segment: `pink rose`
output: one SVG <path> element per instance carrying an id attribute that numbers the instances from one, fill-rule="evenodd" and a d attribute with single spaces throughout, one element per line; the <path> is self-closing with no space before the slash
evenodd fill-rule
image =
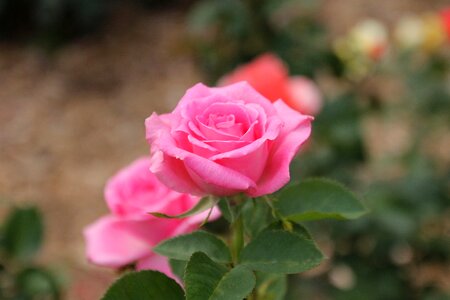
<path id="1" fill-rule="evenodd" d="M 265 97 L 273 102 L 281 99 L 292 108 L 304 114 L 315 115 L 319 112 L 322 106 L 322 101 L 321 94 L 315 83 L 305 77 L 301 76 L 289 77 L 288 69 L 281 59 L 275 55 L 270 53 L 266 53 L 258 57 L 249 63 L 241 66 L 231 73 L 223 77 L 220 81 L 220 85 L 226 85 L 242 81 L 246 81 L 255 89 Z"/>
<path id="2" fill-rule="evenodd" d="M 160 115 L 153 113 L 146 121 L 146 131 L 147 139 L 151 146 L 151 164 L 150 169 L 163 183 L 177 191 L 199 195 L 210 194 L 223 196 L 236 194 L 242 192 L 255 197 L 275 192 L 290 180 L 289 165 L 294 156 L 310 134 L 312 117 L 300 113 L 290 108 L 281 100 L 272 103 L 260 94 L 245 81 L 225 87 L 211 88 L 198 84 L 188 90 L 172 113 Z"/>
<path id="3" fill-rule="evenodd" d="M 290 78 L 289 83 L 289 92 L 291 96 L 289 104 L 291 107 L 306 114 L 317 115 L 320 111 L 322 107 L 322 101 L 320 92 L 314 82 L 307 78 L 302 76 L 295 76 Z"/>
<path id="4" fill-rule="evenodd" d="M 207 212 L 195 216 L 182 219 L 162 219 L 151 216 L 148 212 L 160 212 L 171 215 L 180 214 L 190 209 L 198 202 L 199 198 L 185 194 L 181 194 L 170 190 L 158 181 L 156 177 L 149 171 L 150 159 L 146 158 L 141 158 L 117 173 L 107 184 L 105 190 L 105 198 L 112 214 L 103 217 L 84 229 L 84 234 L 87 244 L 86 253 L 89 260 L 98 265 L 117 268 L 133 263 L 137 263 L 137 269 L 154 269 L 173 277 L 167 258 L 152 252 L 151 248 L 161 241 L 181 234 L 190 232 L 196 229 L 199 223 L 205 219 Z M 218 212 L 214 209 L 211 219 L 218 217 Z"/>

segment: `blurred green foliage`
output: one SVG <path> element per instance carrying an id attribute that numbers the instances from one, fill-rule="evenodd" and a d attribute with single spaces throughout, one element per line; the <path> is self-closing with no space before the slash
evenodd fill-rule
<path id="1" fill-rule="evenodd" d="M 15 210 L 12 212 L 6 221 L 3 232 L 3 247 L 8 256 L 12 257 L 25 262 L 30 260 L 41 246 L 43 235 L 43 226 L 40 214 L 35 208 L 24 208 Z"/>
<path id="2" fill-rule="evenodd" d="M 44 229 L 41 213 L 34 207 L 18 207 L 11 210 L 5 221 L 1 226 L 0 235 L 0 299 L 11 300 L 36 300 L 41 299 L 56 300 L 61 299 L 61 288 L 57 277 L 51 271 L 34 263 L 35 258 L 42 246 Z"/>
<path id="3" fill-rule="evenodd" d="M 426 58 L 422 57 L 418 57 L 417 53 L 411 52 L 398 54 L 398 59 L 396 64 L 397 68 L 397 77 L 402 78 L 407 89 L 408 100 L 412 101 L 419 115 L 425 115 L 429 119 L 437 115 L 441 117 L 448 118 L 450 111 L 450 94 L 448 80 L 448 75 L 450 68 L 450 55 L 447 47 L 441 52 L 435 53 Z M 426 59 L 425 63 L 420 61 Z"/>
<path id="4" fill-rule="evenodd" d="M 297 174 L 293 177 L 320 176 L 333 178 L 348 185 L 355 186 L 355 175 L 356 169 L 362 165 L 366 160 L 367 156 L 363 138 L 361 123 L 364 115 L 367 109 L 356 95 L 350 92 L 339 96 L 326 102 L 320 114 L 315 118 L 312 136 L 300 158 L 293 163 L 292 167 L 292 173 Z"/>
<path id="5" fill-rule="evenodd" d="M 188 18 L 188 26 L 193 48 L 200 65 L 206 72 L 211 82 L 213 82 L 239 65 L 250 60 L 259 54 L 270 51 L 277 54 L 288 63 L 292 73 L 314 76 L 317 70 L 326 67 L 333 67 L 333 70 L 339 71 L 339 63 L 327 45 L 327 37 L 326 32 L 314 13 L 317 7 L 317 1 L 309 0 L 202 0 L 194 6 Z"/>
<path id="6" fill-rule="evenodd" d="M 310 224 L 317 236 L 328 235 L 333 244 L 332 264 L 327 272 L 314 279 L 295 281 L 291 286 L 289 299 L 307 298 L 322 294 L 334 299 L 448 299 L 450 295 L 441 282 L 448 274 L 446 270 L 450 264 L 450 239 L 448 235 L 448 220 L 450 216 L 450 169 L 441 163 L 440 158 L 425 153 L 424 147 L 429 146 L 427 138 L 437 130 L 450 128 L 448 116 L 450 101 L 446 79 L 450 71 L 448 63 L 438 53 L 419 63 L 413 59 L 402 61 L 402 57 L 393 57 L 388 75 L 396 74 L 396 78 L 404 87 L 403 92 L 381 100 L 375 108 L 366 102 L 368 95 L 360 92 L 328 101 L 322 112 L 317 116 L 311 145 L 299 158 L 293 168 L 293 175 L 301 178 L 305 176 L 326 176 L 343 180 L 364 195 L 371 213 L 357 221 L 345 223 L 334 222 L 320 227 L 315 224 Z M 402 115 L 413 121 L 410 145 L 404 152 L 385 158 L 385 165 L 373 162 L 364 146 L 368 144 L 368 137 L 363 135 L 361 122 L 368 116 L 382 120 L 385 116 Z M 351 275 L 348 286 L 340 286 L 331 279 L 334 269 L 344 265 Z M 401 171 L 399 175 L 391 175 L 393 164 Z M 337 273 L 342 279 L 350 275 Z"/>
<path id="7" fill-rule="evenodd" d="M 445 231 L 450 213 L 449 209 L 450 199 L 448 194 L 450 173 L 440 174 L 429 160 L 416 153 L 408 157 L 404 162 L 407 170 L 405 175 L 395 180 L 378 180 L 369 184 L 364 188 L 359 187 L 371 212 L 368 216 L 352 222 L 331 222 L 325 226 L 310 224 L 316 236 L 328 235 L 333 246 L 332 264 L 327 272 L 313 279 L 302 279 L 292 282 L 289 299 L 307 298 L 323 294 L 333 299 L 446 299 L 450 296 L 437 282 L 444 279 L 447 273 L 442 273 L 450 263 L 450 239 Z M 344 286 L 336 286 L 331 279 L 334 269 L 344 266 L 351 274 L 335 274 L 344 279 Z"/>

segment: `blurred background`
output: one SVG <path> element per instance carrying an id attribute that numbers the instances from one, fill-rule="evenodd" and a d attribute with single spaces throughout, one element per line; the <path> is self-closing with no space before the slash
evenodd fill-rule
<path id="1" fill-rule="evenodd" d="M 353 222 L 326 222 L 308 224 L 329 260 L 318 269 L 290 278 L 285 299 L 413 299 L 436 300 L 450 299 L 450 21 L 449 2 L 444 0 L 321 0 L 128 0 L 0 0 L 0 299 L 54 299 L 85 300 L 98 299 L 118 273 L 88 264 L 84 255 L 83 228 L 108 211 L 103 199 L 103 185 L 113 173 L 137 157 L 148 153 L 142 121 L 154 111 L 166 112 L 171 110 L 187 88 L 200 81 L 214 86 L 224 75 L 266 53 L 271 53 L 283 60 L 291 75 L 302 75 L 314 81 L 323 96 L 316 114 L 311 141 L 292 166 L 292 177 L 323 176 L 338 179 L 363 196 L 372 213 Z"/>

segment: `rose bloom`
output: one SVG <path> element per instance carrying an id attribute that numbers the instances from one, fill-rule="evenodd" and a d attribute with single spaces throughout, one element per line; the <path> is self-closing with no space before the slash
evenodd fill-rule
<path id="1" fill-rule="evenodd" d="M 246 81 L 261 94 L 272 102 L 282 99 L 287 104 L 294 109 L 299 111 L 304 114 L 315 115 L 319 112 L 322 106 L 322 100 L 320 92 L 314 82 L 307 78 L 302 76 L 289 77 L 288 69 L 279 57 L 273 54 L 267 53 L 258 57 L 248 64 L 241 66 L 231 73 L 223 77 L 219 82 L 220 85 L 226 85 L 242 81 Z"/>
<path id="2" fill-rule="evenodd" d="M 450 5 L 439 12 L 442 24 L 447 36 L 447 39 L 450 40 Z"/>
<path id="3" fill-rule="evenodd" d="M 250 196 L 255 197 L 275 192 L 290 180 L 289 164 L 301 146 L 310 135 L 312 117 L 300 113 L 292 109 L 281 100 L 272 103 L 246 82 L 241 82 L 226 87 L 212 88 L 199 84 L 188 90 L 172 113 L 160 115 L 154 113 L 145 121 L 147 138 L 151 148 L 151 164 L 150 169 L 164 184 L 177 191 L 199 195 L 210 194 L 222 196 L 232 195 L 243 192 Z"/>
<path id="4" fill-rule="evenodd" d="M 119 268 L 136 262 L 137 270 L 148 269 L 158 270 L 174 278 L 167 260 L 168 259 L 153 252 L 151 248 L 163 240 L 195 230 L 201 222 L 205 219 L 207 212 L 181 219 L 163 219 L 152 216 L 148 212 L 159 212 L 171 215 L 180 214 L 190 209 L 198 202 L 199 198 L 190 195 L 178 193 L 169 189 L 159 181 L 149 170 L 150 162 L 149 158 L 141 158 L 119 172 L 108 181 L 105 190 L 105 198 L 112 214 L 103 217 L 85 228 L 84 233 L 86 244 L 86 253 L 89 260 L 95 264 L 108 267 Z M 214 209 L 210 219 L 218 217 L 218 212 Z"/>

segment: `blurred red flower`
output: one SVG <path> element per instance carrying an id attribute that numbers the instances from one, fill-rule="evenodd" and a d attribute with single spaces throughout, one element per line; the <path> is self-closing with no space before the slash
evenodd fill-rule
<path id="1" fill-rule="evenodd" d="M 440 11 L 440 15 L 443 23 L 444 29 L 447 35 L 447 38 L 450 39 L 450 6 L 445 8 Z"/>
<path id="2" fill-rule="evenodd" d="M 227 85 L 241 81 L 246 81 L 261 94 L 273 102 L 279 99 L 281 99 L 291 107 L 304 114 L 315 115 L 319 112 L 322 106 L 322 100 L 320 92 L 314 82 L 307 78 L 302 76 L 289 77 L 288 69 L 281 59 L 272 53 L 266 53 L 256 58 L 252 61 L 239 67 L 229 74 L 224 76 L 219 82 L 219 86 Z"/>

